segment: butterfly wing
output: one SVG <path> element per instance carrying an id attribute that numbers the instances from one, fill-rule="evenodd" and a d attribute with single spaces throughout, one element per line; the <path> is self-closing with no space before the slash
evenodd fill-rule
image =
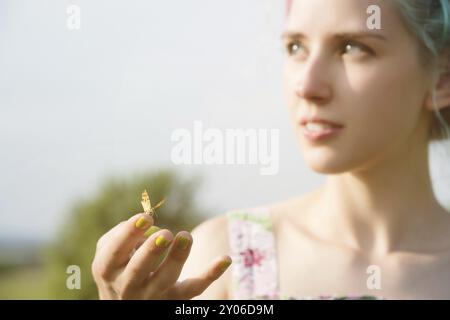
<path id="1" fill-rule="evenodd" d="M 155 208 L 156 209 L 162 205 L 165 202 L 165 198 L 162 199 L 162 200 L 158 202 L 155 206 L 151 208 L 151 212 L 155 215 L 155 217 L 157 216 L 156 212 Z"/>
<path id="2" fill-rule="evenodd" d="M 163 204 L 164 204 L 164 203 L 166 199 L 164 198 L 160 201 L 152 208 L 153 210 L 158 208 L 159 207 Z"/>
<path id="3" fill-rule="evenodd" d="M 150 199 L 146 190 L 142 193 L 142 199 L 141 203 L 143 207 L 145 213 L 150 214 L 151 212 L 152 206 L 151 208 L 151 203 Z"/>

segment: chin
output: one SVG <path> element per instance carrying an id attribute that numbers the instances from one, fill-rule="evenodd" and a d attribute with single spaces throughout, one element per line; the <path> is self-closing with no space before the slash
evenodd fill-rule
<path id="1" fill-rule="evenodd" d="M 356 167 L 357 165 L 351 161 L 351 156 L 342 154 L 343 153 L 337 151 L 324 148 L 316 148 L 312 149 L 308 148 L 307 150 L 303 150 L 303 156 L 308 166 L 314 171 L 321 174 L 338 174 L 350 171 Z"/>
<path id="2" fill-rule="evenodd" d="M 344 167 L 335 165 L 335 164 L 324 163 L 314 162 L 313 163 L 309 162 L 307 163 L 310 168 L 317 173 L 322 174 L 331 175 L 340 174 L 349 171 Z"/>

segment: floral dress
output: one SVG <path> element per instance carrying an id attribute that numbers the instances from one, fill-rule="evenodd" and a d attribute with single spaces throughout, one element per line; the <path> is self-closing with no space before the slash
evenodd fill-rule
<path id="1" fill-rule="evenodd" d="M 300 300 L 311 299 L 323 299 L 327 300 L 346 299 L 382 299 L 384 298 L 373 296 L 349 296 L 323 295 L 316 297 L 297 297 L 280 295 L 278 285 L 277 258 L 275 242 L 269 208 L 265 206 L 240 210 L 235 210 L 227 212 L 229 239 L 232 260 L 232 277 L 233 299 L 296 299 Z"/>

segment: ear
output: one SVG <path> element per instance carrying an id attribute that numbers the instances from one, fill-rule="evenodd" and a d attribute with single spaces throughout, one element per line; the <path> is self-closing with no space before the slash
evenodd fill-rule
<path id="1" fill-rule="evenodd" d="M 440 110 L 449 106 L 450 106 L 450 73 L 448 72 L 440 75 L 436 85 L 434 86 L 435 90 L 435 107 L 433 104 L 433 92 L 431 89 L 426 99 L 425 105 L 428 110 L 432 111 L 436 109 Z"/>

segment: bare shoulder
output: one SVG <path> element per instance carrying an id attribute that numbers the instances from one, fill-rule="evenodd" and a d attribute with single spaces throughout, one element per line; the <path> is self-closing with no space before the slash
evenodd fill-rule
<path id="1" fill-rule="evenodd" d="M 182 280 L 197 276 L 207 269 L 216 258 L 225 255 L 230 255 L 230 251 L 228 241 L 228 221 L 226 213 L 221 215 L 211 218 L 203 222 L 193 229 L 191 233 L 193 238 L 193 242 L 190 254 L 184 266 L 179 279 Z M 230 272 L 231 268 L 227 268 L 229 269 L 218 279 L 214 282 L 200 295 L 194 299 L 229 299 L 228 294 L 231 283 L 231 276 Z"/>
<path id="2" fill-rule="evenodd" d="M 217 249 L 221 249 L 227 251 L 229 247 L 228 244 L 228 219 L 226 214 L 221 214 L 221 215 L 211 218 L 203 222 L 193 229 L 192 233 L 196 238 L 196 240 L 204 240 L 208 243 L 214 243 L 216 248 L 209 247 L 203 248 L 207 251 L 213 252 L 217 252 Z"/>

